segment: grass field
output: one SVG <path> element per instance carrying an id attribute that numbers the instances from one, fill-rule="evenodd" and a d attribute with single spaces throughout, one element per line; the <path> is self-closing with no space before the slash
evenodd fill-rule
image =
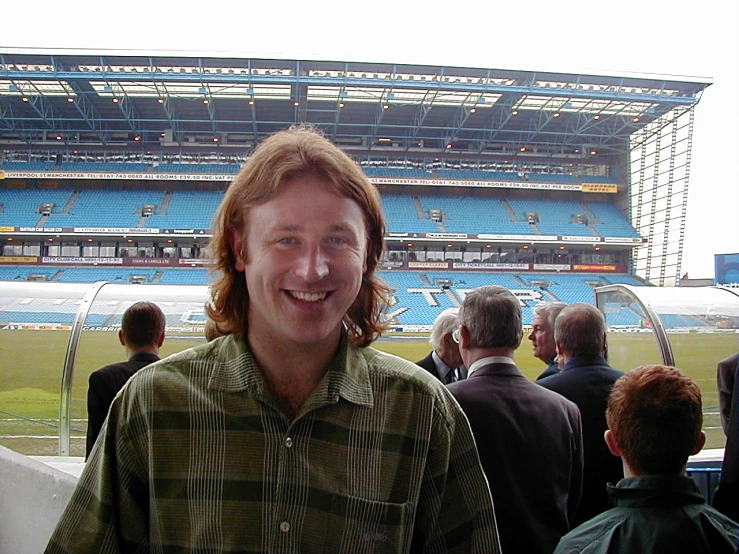
<path id="1" fill-rule="evenodd" d="M 34 331 L 0 330 L 0 444 L 27 455 L 53 455 L 57 453 L 59 398 L 68 334 L 61 331 Z M 716 365 L 718 361 L 736 351 L 739 342 L 736 335 L 700 334 L 683 334 L 670 336 L 676 364 L 697 382 L 703 393 L 704 427 L 708 436 L 707 448 L 721 448 L 725 445 L 717 412 Z M 72 394 L 72 429 L 71 454 L 78 456 L 84 455 L 87 379 L 90 373 L 101 366 L 122 360 L 125 355 L 115 332 L 84 332 L 79 345 Z M 615 368 L 627 370 L 643 364 L 660 362 L 659 350 L 651 334 L 612 334 L 609 338 L 609 358 Z M 425 336 L 380 341 L 375 347 L 413 361 L 420 359 L 429 352 L 430 346 Z M 525 339 L 516 356 L 517 363 L 527 377 L 533 380 L 543 369 L 543 364 L 532 356 L 530 342 Z M 162 354 L 167 355 L 201 343 L 203 339 L 170 337 L 163 345 Z"/>

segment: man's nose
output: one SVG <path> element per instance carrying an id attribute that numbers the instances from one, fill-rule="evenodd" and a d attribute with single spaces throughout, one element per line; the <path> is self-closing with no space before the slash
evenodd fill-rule
<path id="1" fill-rule="evenodd" d="M 329 271 L 328 260 L 324 252 L 322 252 L 321 247 L 307 247 L 298 254 L 298 260 L 296 260 L 297 266 L 297 275 L 307 281 L 317 281 L 325 277 Z"/>

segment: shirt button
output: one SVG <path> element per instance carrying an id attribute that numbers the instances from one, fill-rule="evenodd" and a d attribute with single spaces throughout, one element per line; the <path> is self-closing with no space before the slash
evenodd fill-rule
<path id="1" fill-rule="evenodd" d="M 293 439 L 290 437 L 288 437 L 284 439 L 284 446 L 287 448 L 291 448 L 293 445 Z"/>
<path id="2" fill-rule="evenodd" d="M 291 527 L 290 523 L 286 521 L 284 521 L 280 523 L 280 531 L 284 533 L 288 533 L 290 531 Z"/>

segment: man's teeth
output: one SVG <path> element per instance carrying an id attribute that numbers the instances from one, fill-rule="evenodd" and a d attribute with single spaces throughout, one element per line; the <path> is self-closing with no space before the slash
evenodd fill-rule
<path id="1" fill-rule="evenodd" d="M 325 299 L 327 294 L 326 292 L 314 292 L 314 293 L 295 291 L 291 291 L 290 294 L 293 298 L 304 301 L 313 302 L 321 301 Z"/>

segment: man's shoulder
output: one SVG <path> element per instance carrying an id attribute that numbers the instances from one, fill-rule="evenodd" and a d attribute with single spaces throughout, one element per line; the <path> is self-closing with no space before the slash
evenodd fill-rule
<path id="1" fill-rule="evenodd" d="M 732 370 L 736 370 L 739 363 L 739 351 L 727 357 L 720 361 L 718 365 L 721 367 L 726 367 Z"/>
<path id="2" fill-rule="evenodd" d="M 628 525 L 633 509 L 616 507 L 612 508 L 585 522 L 563 536 L 553 554 L 574 554 L 585 552 L 596 554 L 612 552 L 609 548 L 611 542 L 617 534 L 616 530 L 619 526 Z"/>
<path id="3" fill-rule="evenodd" d="M 417 364 L 395 355 L 382 351 L 370 346 L 359 349 L 368 365 L 370 371 L 406 382 L 417 384 L 423 387 L 436 381 L 430 374 Z"/>
<path id="4" fill-rule="evenodd" d="M 90 375 L 90 380 L 102 379 L 114 375 L 118 375 L 122 373 L 132 373 L 133 371 L 127 361 L 124 361 L 107 365 L 92 372 Z"/>

